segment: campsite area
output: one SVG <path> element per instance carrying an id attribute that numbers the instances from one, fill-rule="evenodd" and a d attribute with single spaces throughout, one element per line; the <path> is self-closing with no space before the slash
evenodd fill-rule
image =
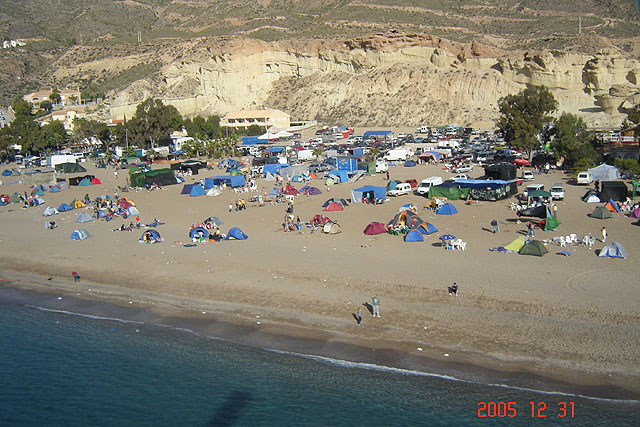
<path id="1" fill-rule="evenodd" d="M 547 244 L 548 254 L 541 257 L 489 251 L 526 234 L 527 217 L 519 219 L 507 200 L 466 204 L 463 200 L 451 201 L 459 213 L 441 216 L 424 207 L 428 200 L 413 193 L 393 198 L 382 204 L 349 203 L 342 211 L 323 212 L 321 205 L 329 198 L 351 199 L 352 190 L 366 185 L 387 186 L 384 173 L 365 177 L 356 182 L 326 186 L 319 180 L 293 186 L 314 185 L 322 194 L 295 197 L 293 215 L 304 223 L 320 213 L 339 223 L 341 233 L 327 234 L 302 226 L 302 232 L 282 232 L 286 203 L 273 204 L 265 200 L 274 183 L 258 179 L 258 192 L 240 194 L 227 187 L 218 197 L 180 195 L 183 185 L 122 193 L 117 186 L 125 186 L 124 170 L 116 180 L 112 169 L 99 169 L 87 164 L 87 173 L 95 176 L 101 183 L 42 195 L 46 204 L 22 210 L 17 203 L 0 207 L 0 257 L 5 278 L 14 285 L 85 298 L 102 299 L 187 318 L 207 316 L 283 336 L 303 336 L 325 342 L 338 342 L 370 349 L 388 349 L 445 364 L 470 364 L 506 372 L 524 372 L 576 384 L 618 387 L 640 394 L 640 350 L 638 264 L 640 245 L 634 220 L 618 212 L 605 220 L 590 217 L 595 205 L 580 200 L 587 187 L 574 185 L 558 171 L 536 176 L 535 183 L 564 182 L 566 197 L 557 202 L 559 226 L 555 231 L 536 230 L 536 240 L 565 235 L 590 235 L 598 239 L 594 246 Z M 113 196 L 115 190 L 135 203 L 144 225 L 157 219 L 165 224 L 155 227 L 165 241 L 150 245 L 138 243 L 144 230 L 112 231 L 132 219 L 95 220 L 81 224 L 92 237 L 79 241 L 70 240 L 78 214 L 93 210 L 80 208 L 43 218 L 44 208 L 83 199 L 88 192 L 91 201 L 102 195 Z M 439 229 L 421 242 L 405 242 L 401 235 L 364 235 L 365 226 L 374 221 L 387 224 L 404 204 L 414 204 L 421 219 Z M 248 235 L 248 239 L 190 244 L 189 227 L 213 215 L 223 220 L 223 233 L 236 226 Z M 454 176 L 439 165 L 421 164 L 414 167 L 391 166 L 391 179 L 403 180 L 439 175 L 445 179 Z M 609 240 L 622 243 L 630 256 L 623 260 L 598 257 L 601 227 L 606 226 Z M 465 250 L 444 250 L 439 235 L 450 234 L 467 242 Z M 376 293 L 380 299 L 381 318 L 372 318 L 363 305 Z M 199 175 L 185 178 L 187 185 L 222 172 L 201 170 Z M 3 192 L 31 192 L 30 185 L 3 186 Z M 246 199 L 247 209 L 229 212 L 228 205 Z M 456 281 L 460 288 L 459 297 L 448 295 L 447 288 Z M 352 317 L 360 306 L 365 316 L 359 327 Z M 251 195 L 264 195 L 264 202 L 249 202 Z M 494 234 L 490 222 L 496 218 L 501 231 Z M 48 219 L 56 220 L 57 229 L 45 229 Z M 72 271 L 80 272 L 81 283 L 73 283 Z M 239 341 L 251 344 L 249 332 Z"/>

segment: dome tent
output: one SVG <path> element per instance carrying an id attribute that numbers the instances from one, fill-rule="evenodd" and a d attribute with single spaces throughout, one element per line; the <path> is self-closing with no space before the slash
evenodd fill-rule
<path id="1" fill-rule="evenodd" d="M 44 210 L 43 215 L 44 216 L 46 217 L 58 214 L 60 212 L 53 207 L 49 206 Z"/>
<path id="2" fill-rule="evenodd" d="M 139 240 L 140 243 L 153 243 L 162 242 L 163 240 L 158 231 L 154 229 L 149 229 L 144 232 L 141 236 Z M 146 235 L 146 240 L 145 238 Z"/>
<path id="3" fill-rule="evenodd" d="M 92 236 L 84 229 L 76 229 L 71 233 L 70 238 L 72 240 L 83 240 Z"/>
<path id="4" fill-rule="evenodd" d="M 189 238 L 194 239 L 192 238 L 197 238 L 201 236 L 206 239 L 210 238 L 209 237 L 209 233 L 208 230 L 203 227 L 195 227 L 189 230 Z"/>
<path id="5" fill-rule="evenodd" d="M 525 255 L 542 256 L 549 252 L 546 248 L 543 243 L 537 240 L 532 240 L 527 243 L 520 249 L 519 253 Z"/>
<path id="6" fill-rule="evenodd" d="M 420 242 L 424 241 L 423 234 L 416 230 L 410 230 L 405 236 L 404 241 L 407 242 Z"/>
<path id="7" fill-rule="evenodd" d="M 90 215 L 89 216 L 86 212 L 82 212 L 76 219 L 76 223 L 84 223 L 93 221 L 93 220 Z"/>
<path id="8" fill-rule="evenodd" d="M 363 232 L 366 235 L 374 235 L 383 234 L 387 232 L 385 225 L 381 223 L 375 222 L 371 222 L 371 223 L 367 225 Z"/>
<path id="9" fill-rule="evenodd" d="M 436 214 L 439 215 L 452 215 L 458 213 L 457 208 L 456 210 L 455 206 L 450 203 L 444 203 L 438 210 Z"/>
<path id="10" fill-rule="evenodd" d="M 240 229 L 236 227 L 232 227 L 228 232 L 224 240 L 244 240 L 248 239 L 248 236 Z"/>
<path id="11" fill-rule="evenodd" d="M 619 258 L 623 259 L 627 257 L 627 252 L 625 248 L 619 243 L 614 241 L 609 243 L 602 249 L 598 255 L 600 257 Z"/>
<path id="12" fill-rule="evenodd" d="M 65 203 L 63 203 L 56 209 L 60 212 L 66 212 L 72 210 L 72 207 Z"/>

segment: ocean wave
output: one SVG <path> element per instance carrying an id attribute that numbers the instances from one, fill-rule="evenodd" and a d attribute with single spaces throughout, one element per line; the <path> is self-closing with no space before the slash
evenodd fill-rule
<path id="1" fill-rule="evenodd" d="M 136 324 L 141 325 L 145 324 L 145 322 L 130 320 L 123 319 L 112 317 L 101 316 L 75 312 L 57 309 L 46 308 L 44 307 L 26 304 L 23 306 L 35 309 L 41 311 L 57 313 L 61 314 L 70 315 L 88 318 L 98 320 L 105 320 L 114 321 L 125 324 Z"/>
<path id="2" fill-rule="evenodd" d="M 610 403 L 632 404 L 636 404 L 640 403 L 638 400 L 613 399 L 596 397 L 567 392 L 543 390 L 498 383 L 487 383 L 468 380 L 448 375 L 399 368 L 362 362 L 356 362 L 323 356 L 306 354 L 280 350 L 270 349 L 263 349 L 278 354 L 286 355 L 308 359 L 315 361 L 345 368 L 351 368 L 377 371 L 396 374 L 438 378 L 446 380 L 485 386 L 503 388 L 534 393 L 547 395 L 568 396 Z"/>

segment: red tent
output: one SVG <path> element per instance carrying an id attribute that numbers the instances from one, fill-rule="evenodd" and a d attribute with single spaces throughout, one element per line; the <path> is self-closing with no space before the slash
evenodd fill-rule
<path id="1" fill-rule="evenodd" d="M 331 221 L 328 217 L 321 215 L 316 215 L 312 218 L 311 222 L 312 226 L 316 226 L 320 225 L 322 226 Z"/>
<path id="2" fill-rule="evenodd" d="M 131 203 L 126 200 L 122 200 L 117 204 L 123 209 L 127 209 L 132 206 L 134 206 Z"/>
<path id="3" fill-rule="evenodd" d="M 344 209 L 342 205 L 342 204 L 336 202 L 332 202 L 324 208 L 323 211 L 343 211 Z"/>
<path id="4" fill-rule="evenodd" d="M 92 184 L 95 185 L 102 184 L 101 180 L 96 177 L 94 177 L 91 181 Z"/>
<path id="5" fill-rule="evenodd" d="M 367 235 L 375 235 L 382 234 L 387 232 L 386 226 L 384 224 L 376 222 L 370 222 L 372 223 L 368 224 L 364 230 L 364 234 Z"/>

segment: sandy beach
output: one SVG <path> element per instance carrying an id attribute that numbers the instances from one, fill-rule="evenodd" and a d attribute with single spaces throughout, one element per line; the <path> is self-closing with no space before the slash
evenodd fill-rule
<path id="1" fill-rule="evenodd" d="M 79 209 L 44 219 L 43 208 L 89 196 L 93 199 L 126 184 L 123 170 L 116 181 L 112 169 L 97 169 L 87 164 L 88 173 L 98 176 L 104 184 L 45 194 L 46 205 L 23 210 L 17 204 L 0 207 L 0 267 L 5 296 L 21 304 L 46 294 L 46 305 L 54 308 L 63 301 L 77 301 L 65 310 L 95 313 L 103 300 L 116 307 L 144 309 L 144 321 L 170 324 L 174 317 L 191 326 L 206 319 L 217 323 L 201 327 L 202 332 L 247 344 L 306 353 L 328 355 L 418 369 L 434 368 L 441 372 L 464 371 L 470 376 L 490 371 L 513 379 L 523 375 L 545 379 L 545 383 L 590 388 L 593 394 L 632 399 L 640 397 L 640 291 L 637 284 L 639 243 L 634 220 L 619 213 L 604 221 L 588 217 L 595 206 L 579 200 L 587 188 L 570 184 L 561 172 L 537 176 L 534 183 L 565 182 L 566 198 L 558 203 L 559 228 L 552 232 L 536 231 L 537 240 L 575 233 L 600 238 L 600 227 L 606 225 L 610 240 L 622 243 L 630 254 L 626 260 L 599 258 L 594 252 L 604 246 L 599 240 L 593 248 L 548 246 L 549 254 L 539 257 L 491 252 L 490 248 L 506 245 L 525 231 L 526 220 L 519 224 L 508 200 L 468 204 L 454 200 L 459 213 L 448 217 L 423 209 L 426 199 L 413 195 L 392 198 L 383 205 L 350 204 L 344 211 L 323 213 L 341 224 L 342 233 L 334 235 L 309 232 L 283 234 L 281 225 L 286 205 L 248 203 L 245 211 L 228 213 L 228 204 L 257 193 L 238 194 L 228 189 L 219 197 L 191 197 L 179 194 L 183 185 L 168 186 L 160 190 L 118 193 L 135 201 L 144 224 L 157 218 L 166 224 L 157 228 L 165 242 L 147 246 L 138 242 L 143 230 L 130 232 L 112 231 L 132 219 L 75 224 Z M 466 251 L 445 251 L 434 233 L 420 243 L 406 243 L 397 235 L 364 236 L 364 227 L 371 221 L 387 223 L 404 203 L 414 203 L 423 219 L 467 242 Z M 387 185 L 383 175 L 327 188 L 321 180 L 310 182 L 324 193 L 313 197 L 297 196 L 294 214 L 304 222 L 323 212 L 321 206 L 330 197 L 350 198 L 351 189 L 366 185 Z M 223 219 L 222 232 L 236 226 L 250 237 L 245 241 L 225 241 L 187 248 L 189 226 L 214 215 Z M 431 175 L 452 176 L 439 165 L 421 165 L 411 168 L 392 166 L 391 179 L 422 179 Z M 381 318 L 373 318 L 363 306 L 376 293 L 381 299 Z M 74 228 L 86 228 L 93 236 L 81 242 L 68 239 Z M 25 184 L 0 185 L 0 193 L 31 191 Z M 218 168 L 187 179 L 187 183 L 224 172 Z M 460 286 L 460 296 L 449 296 L 446 289 L 454 280 Z M 351 314 L 363 307 L 364 319 L 359 327 Z M 259 194 L 267 192 L 274 186 L 259 179 Z M 490 222 L 496 217 L 501 232 L 492 234 Z M 44 224 L 52 218 L 59 228 L 46 231 Z M 73 283 L 72 270 L 80 273 L 81 283 Z M 478 178 L 484 172 L 477 167 L 470 175 Z M 573 253 L 568 257 L 557 254 L 564 249 Z M 372 358 L 373 350 L 386 356 Z"/>

